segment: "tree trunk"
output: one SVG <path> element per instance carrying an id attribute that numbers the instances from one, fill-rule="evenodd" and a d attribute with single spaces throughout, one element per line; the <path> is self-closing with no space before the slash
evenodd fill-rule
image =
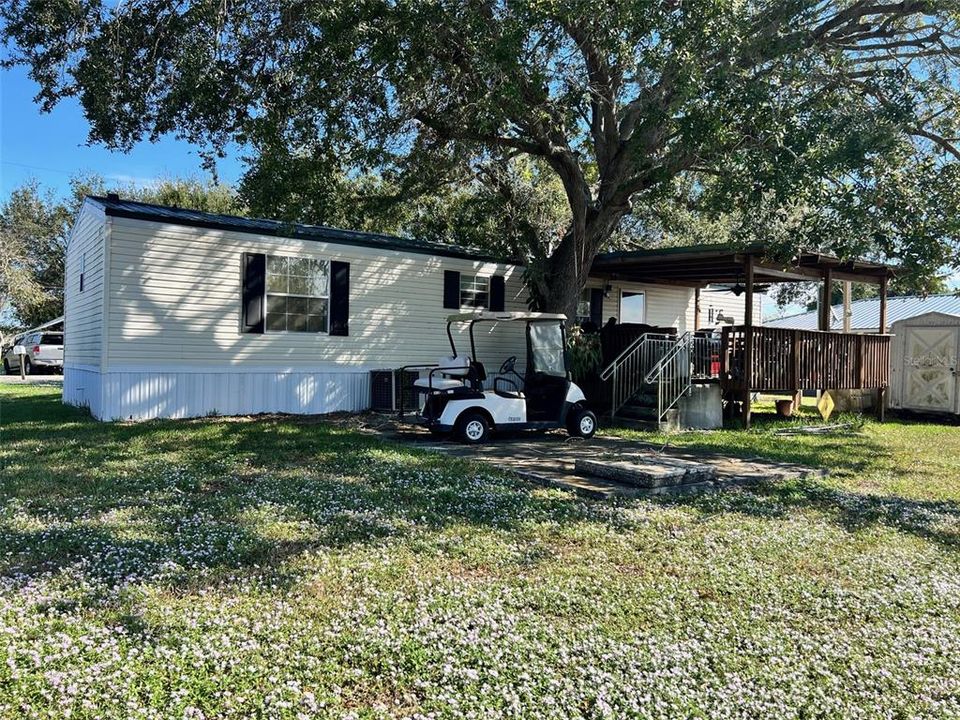
<path id="1" fill-rule="evenodd" d="M 606 208 L 595 215 L 582 228 L 573 223 L 560 244 L 548 260 L 536 294 L 539 298 L 537 309 L 546 312 L 562 313 L 567 316 L 569 325 L 575 323 L 577 315 L 577 306 L 594 260 L 600 249 L 606 244 L 618 223 L 629 208 Z"/>
<path id="2" fill-rule="evenodd" d="M 580 264 L 575 251 L 576 246 L 582 246 L 580 241 L 575 243 L 573 233 L 568 233 L 557 249 L 548 260 L 543 282 L 541 310 L 545 312 L 562 313 L 566 315 L 570 324 L 575 323 L 577 306 L 581 292 L 586 282 L 586 276 L 580 276 L 578 272 Z"/>

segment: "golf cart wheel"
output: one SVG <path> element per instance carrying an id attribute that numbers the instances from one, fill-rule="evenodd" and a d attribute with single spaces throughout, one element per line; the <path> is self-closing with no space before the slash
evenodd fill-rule
<path id="1" fill-rule="evenodd" d="M 573 411 L 568 421 L 567 429 L 570 435 L 574 437 L 589 438 L 595 434 L 598 426 L 598 419 L 594 412 L 585 408 L 578 408 Z"/>
<path id="2" fill-rule="evenodd" d="M 460 441 L 466 444 L 479 444 L 484 442 L 489 438 L 490 430 L 490 423 L 486 416 L 479 412 L 466 412 L 459 420 L 457 424 L 457 436 Z"/>

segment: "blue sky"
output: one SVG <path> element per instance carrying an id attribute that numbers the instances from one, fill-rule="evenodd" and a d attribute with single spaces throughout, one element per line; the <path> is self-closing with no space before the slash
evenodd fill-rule
<path id="1" fill-rule="evenodd" d="M 68 98 L 48 114 L 42 114 L 33 100 L 37 87 L 21 68 L 0 72 L 0 197 L 29 178 L 36 178 L 43 185 L 61 192 L 67 191 L 70 177 L 80 172 L 92 172 L 103 176 L 107 181 L 121 185 L 132 183 L 143 185 L 164 177 L 204 176 L 197 148 L 169 136 L 157 143 L 141 142 L 128 154 L 112 152 L 101 146 L 86 146 L 87 126 L 79 102 Z M 229 157 L 218 164 L 218 173 L 222 182 L 233 183 L 239 179 L 243 168 L 238 157 Z"/>

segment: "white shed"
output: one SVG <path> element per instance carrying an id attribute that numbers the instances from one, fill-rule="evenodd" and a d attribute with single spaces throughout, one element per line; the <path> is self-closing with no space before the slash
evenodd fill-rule
<path id="1" fill-rule="evenodd" d="M 894 335 L 891 356 L 890 408 L 953 414 L 960 414 L 960 315 L 930 312 L 894 322 L 891 329 Z"/>

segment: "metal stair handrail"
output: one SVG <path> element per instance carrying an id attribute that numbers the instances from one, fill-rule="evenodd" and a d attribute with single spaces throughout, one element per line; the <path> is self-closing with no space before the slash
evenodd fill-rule
<path id="1" fill-rule="evenodd" d="M 690 332 L 686 332 L 676 338 L 676 342 L 669 352 L 659 358 L 657 362 L 649 369 L 644 378 L 644 382 L 649 383 L 655 382 L 657 375 L 661 374 L 664 366 L 675 358 L 678 354 L 684 350 L 688 350 L 693 336 Z"/>
<path id="2" fill-rule="evenodd" d="M 604 381 L 611 380 L 611 417 L 615 416 L 627 401 L 641 389 L 648 368 L 660 358 L 661 354 L 669 351 L 676 338 L 671 335 L 656 333 L 645 333 L 631 343 L 612 361 L 600 372 L 600 379 Z"/>
<path id="3" fill-rule="evenodd" d="M 690 352 L 696 339 L 694 334 L 686 331 L 677 341 L 674 347 L 657 362 L 647 373 L 644 378 L 645 383 L 655 384 L 657 388 L 657 423 L 662 422 L 666 414 L 691 389 L 693 382 L 693 376 Z"/>
<path id="4" fill-rule="evenodd" d="M 600 371 L 600 377 L 603 381 L 609 379 L 616 367 L 623 364 L 628 356 L 632 353 L 640 346 L 648 342 L 648 339 L 663 337 L 668 337 L 670 336 L 650 333 L 644 333 L 633 341 L 613 360 L 604 368 Z"/>

